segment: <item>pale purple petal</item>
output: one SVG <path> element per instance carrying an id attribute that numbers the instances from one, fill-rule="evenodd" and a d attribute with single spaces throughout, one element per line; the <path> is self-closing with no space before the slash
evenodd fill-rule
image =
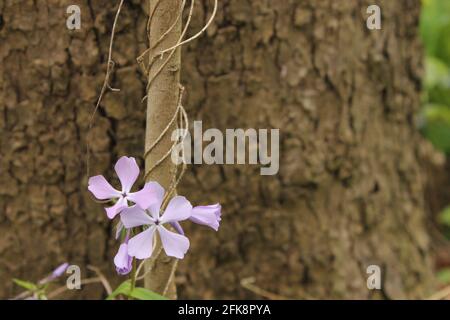
<path id="1" fill-rule="evenodd" d="M 127 229 L 144 225 L 149 225 L 154 223 L 151 217 L 142 209 L 139 206 L 135 205 L 134 206 L 127 208 L 123 209 L 120 215 L 121 220 L 123 224 Z"/>
<path id="2" fill-rule="evenodd" d="M 167 223 L 177 221 L 181 221 L 187 219 L 191 216 L 192 206 L 186 198 L 182 196 L 176 196 L 171 199 L 163 215 L 160 219 L 161 223 Z"/>
<path id="3" fill-rule="evenodd" d="M 132 267 L 132 259 L 133 258 L 128 255 L 128 247 L 127 243 L 122 243 L 119 248 L 118 252 L 114 258 L 114 265 L 115 263 L 117 273 L 121 275 L 125 275 L 129 273 L 131 271 Z"/>
<path id="4" fill-rule="evenodd" d="M 221 207 L 219 203 L 214 205 L 204 206 L 197 206 L 192 209 L 192 213 L 189 219 L 193 222 L 199 224 L 205 225 L 210 227 L 216 231 L 218 231 L 219 225 L 220 220 L 221 222 Z"/>
<path id="5" fill-rule="evenodd" d="M 67 262 L 62 264 L 55 269 L 54 269 L 50 275 L 43 279 L 39 281 L 40 284 L 44 284 L 52 281 L 62 276 L 69 266 L 69 262 L 68 264 Z"/>
<path id="6" fill-rule="evenodd" d="M 57 267 L 52 273 L 50 277 L 54 279 L 59 277 L 63 275 L 69 266 L 69 263 L 66 262 Z"/>
<path id="7" fill-rule="evenodd" d="M 115 239 L 117 240 L 121 234 L 122 231 L 124 227 L 122 222 L 120 219 L 117 225 L 116 224 L 116 228 Z"/>
<path id="8" fill-rule="evenodd" d="M 162 203 L 164 198 L 165 191 L 164 189 L 159 183 L 155 182 L 151 182 L 152 184 L 152 188 L 155 193 L 155 200 L 148 208 L 150 212 L 155 220 L 158 220 Z"/>
<path id="9" fill-rule="evenodd" d="M 173 221 L 175 222 L 170 222 L 170 224 L 179 234 L 184 235 L 184 232 L 179 222 Z"/>
<path id="10" fill-rule="evenodd" d="M 161 226 L 157 226 L 158 230 L 161 240 L 162 244 L 167 256 L 176 257 L 174 258 L 183 259 L 185 254 L 189 248 L 190 243 L 188 238 L 182 235 L 169 231 Z"/>
<path id="11" fill-rule="evenodd" d="M 101 200 L 105 200 L 119 197 L 121 193 L 112 187 L 102 175 L 98 175 L 93 177 L 89 178 L 88 185 L 88 189 L 97 199 Z"/>
<path id="12" fill-rule="evenodd" d="M 128 207 L 127 202 L 123 197 L 121 197 L 114 206 L 106 208 L 105 208 L 107 215 L 109 219 L 112 219 L 123 210 L 123 209 Z"/>
<path id="13" fill-rule="evenodd" d="M 155 227 L 151 226 L 146 230 L 140 233 L 129 240 L 128 245 L 128 253 L 129 255 L 138 259 L 145 259 L 149 258 L 152 254 L 153 248 L 153 239 L 155 231 Z"/>
<path id="14" fill-rule="evenodd" d="M 134 183 L 139 175 L 139 168 L 136 162 L 135 158 L 123 156 L 117 162 L 115 166 L 115 170 L 117 174 L 122 185 L 122 192 L 129 193 Z"/>
<path id="15" fill-rule="evenodd" d="M 147 209 L 154 204 L 160 206 L 164 195 L 164 190 L 158 183 L 154 182 L 149 182 L 144 185 L 143 189 L 137 192 L 128 194 L 127 198 L 137 204 L 143 209 Z"/>

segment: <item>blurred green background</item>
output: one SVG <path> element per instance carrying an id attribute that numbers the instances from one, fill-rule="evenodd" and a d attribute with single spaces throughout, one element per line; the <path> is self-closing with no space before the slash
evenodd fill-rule
<path id="1" fill-rule="evenodd" d="M 423 0 L 423 5 L 420 30 L 426 53 L 425 63 L 426 73 L 423 84 L 424 90 L 422 100 L 423 105 L 420 124 L 421 131 L 426 138 L 430 140 L 437 149 L 445 153 L 447 157 L 447 162 L 450 158 L 450 0 Z M 450 240 L 450 205 L 437 216 L 446 236 Z M 444 269 L 439 271 L 438 276 L 443 283 L 450 283 L 450 269 Z"/>
<path id="2" fill-rule="evenodd" d="M 421 34 L 425 46 L 426 58 L 425 62 L 426 66 L 426 74 L 424 82 L 423 110 L 424 120 L 421 128 L 423 133 L 437 148 L 450 155 L 450 0 L 424 0 L 421 21 Z"/>

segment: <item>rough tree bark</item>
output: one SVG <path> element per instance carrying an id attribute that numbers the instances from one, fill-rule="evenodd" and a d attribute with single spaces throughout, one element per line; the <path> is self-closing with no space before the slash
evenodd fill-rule
<path id="1" fill-rule="evenodd" d="M 224 208 L 222 226 L 218 233 L 185 224 L 186 232 L 191 239 L 191 251 L 181 263 L 177 279 L 181 298 L 260 298 L 240 285 L 243 278 L 254 277 L 256 286 L 287 297 L 344 298 L 400 298 L 425 297 L 433 284 L 428 252 L 429 242 L 424 226 L 423 176 L 418 161 L 418 134 L 413 122 L 418 109 L 422 56 L 417 34 L 420 0 L 378 1 L 291 0 L 279 1 L 221 0 L 216 21 L 204 37 L 183 49 L 182 81 L 187 87 L 186 107 L 191 119 L 204 119 L 203 128 L 281 128 L 280 174 L 272 177 L 259 176 L 259 169 L 253 166 L 192 166 L 179 193 L 188 196 L 196 205 L 220 201 Z M 0 2 L 0 164 L 0 297 L 12 295 L 11 276 L 35 280 L 64 259 L 84 267 L 93 263 L 113 277 L 112 257 L 117 249 L 110 224 L 98 204 L 92 202 L 87 192 L 83 161 L 87 122 L 103 79 L 110 29 L 116 3 L 109 0 L 79 0 L 82 10 L 82 30 L 70 33 L 65 27 L 65 8 L 74 1 L 7 1 Z M 93 172 L 112 176 L 113 162 L 121 155 L 140 156 L 144 141 L 145 107 L 140 100 L 145 94 L 145 78 L 139 75 L 134 59 L 145 49 L 146 6 L 142 1 L 132 0 L 126 3 L 118 28 L 114 56 L 117 65 L 113 85 L 122 89 L 121 93 L 107 93 L 91 135 Z M 382 31 L 370 31 L 365 28 L 365 9 L 374 2 L 381 6 L 383 15 Z M 370 292 L 366 287 L 366 266 L 377 263 L 383 270 L 383 290 Z M 207 18 L 212 3 L 200 0 L 194 15 L 194 29 L 198 30 Z M 94 286 L 72 295 L 87 298 L 100 297 L 101 288 Z"/>

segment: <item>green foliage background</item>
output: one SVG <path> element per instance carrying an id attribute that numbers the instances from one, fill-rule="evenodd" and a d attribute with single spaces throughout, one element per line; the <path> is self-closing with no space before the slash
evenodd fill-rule
<path id="1" fill-rule="evenodd" d="M 426 75 L 424 80 L 423 111 L 421 129 L 424 135 L 440 150 L 450 156 L 450 0 L 423 0 L 423 7 L 421 21 L 421 34 L 425 48 L 426 56 L 425 64 L 426 68 Z"/>
<path id="2" fill-rule="evenodd" d="M 425 63 L 426 73 L 423 84 L 424 88 L 421 128 L 422 133 L 431 141 L 436 148 L 442 151 L 446 154 L 448 160 L 450 155 L 450 0 L 423 0 L 423 5 L 420 30 L 425 49 L 426 57 Z M 439 214 L 439 223 L 441 224 L 446 236 L 450 239 L 450 205 Z M 438 271 L 438 277 L 443 284 L 450 283 L 450 268 L 445 268 Z"/>

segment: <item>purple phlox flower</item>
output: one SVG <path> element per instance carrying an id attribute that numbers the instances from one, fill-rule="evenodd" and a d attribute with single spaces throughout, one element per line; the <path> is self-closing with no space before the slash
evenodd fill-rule
<path id="1" fill-rule="evenodd" d="M 218 204 L 203 206 L 197 206 L 192 209 L 191 217 L 188 219 L 195 223 L 203 225 L 208 226 L 218 232 L 219 225 L 221 220 L 221 205 L 217 203 Z"/>
<path id="2" fill-rule="evenodd" d="M 190 220 L 195 223 L 203 225 L 208 226 L 216 231 L 218 231 L 221 219 L 221 204 L 215 204 L 213 205 L 201 206 L 197 206 L 192 209 L 191 215 L 189 219 Z M 176 221 L 169 223 L 179 234 L 184 235 L 184 232 L 180 224 Z"/>
<path id="3" fill-rule="evenodd" d="M 65 262 L 57 267 L 57 268 L 53 270 L 51 274 L 47 277 L 39 281 L 39 283 L 44 284 L 52 281 L 58 278 L 63 275 L 69 266 L 69 263 Z"/>
<path id="4" fill-rule="evenodd" d="M 129 236 L 127 233 L 127 235 L 124 242 L 120 245 L 119 249 L 115 257 L 114 258 L 114 265 L 115 263 L 117 273 L 121 275 L 125 275 L 129 273 L 131 271 L 132 267 L 132 259 L 133 259 L 128 253 L 128 240 Z"/>
<path id="5" fill-rule="evenodd" d="M 156 187 L 154 182 L 150 182 L 145 184 L 142 190 L 135 192 L 130 192 L 133 185 L 139 175 L 139 168 L 136 162 L 135 158 L 123 156 L 119 159 L 115 165 L 115 171 L 121 183 L 121 190 L 119 191 L 112 187 L 102 175 L 98 175 L 90 178 L 88 184 L 89 184 L 88 189 L 98 200 L 116 200 L 116 203 L 111 207 L 105 208 L 108 217 L 112 219 L 125 208 L 128 207 L 128 200 L 138 205 L 143 208 L 147 208 L 154 200 L 154 190 Z"/>
<path id="6" fill-rule="evenodd" d="M 186 198 L 181 196 L 176 196 L 170 200 L 164 212 L 160 217 L 160 213 L 165 191 L 158 183 L 157 199 L 154 203 L 144 210 L 137 206 L 130 207 L 123 210 L 120 216 L 125 228 L 131 228 L 144 226 L 145 230 L 132 238 L 128 241 L 128 254 L 139 259 L 144 259 L 148 258 L 152 255 L 154 238 L 156 231 L 159 235 L 165 252 L 169 256 L 182 259 L 189 248 L 189 239 L 183 235 L 167 230 L 163 225 L 185 220 L 189 218 L 192 210 L 192 206 Z"/>

